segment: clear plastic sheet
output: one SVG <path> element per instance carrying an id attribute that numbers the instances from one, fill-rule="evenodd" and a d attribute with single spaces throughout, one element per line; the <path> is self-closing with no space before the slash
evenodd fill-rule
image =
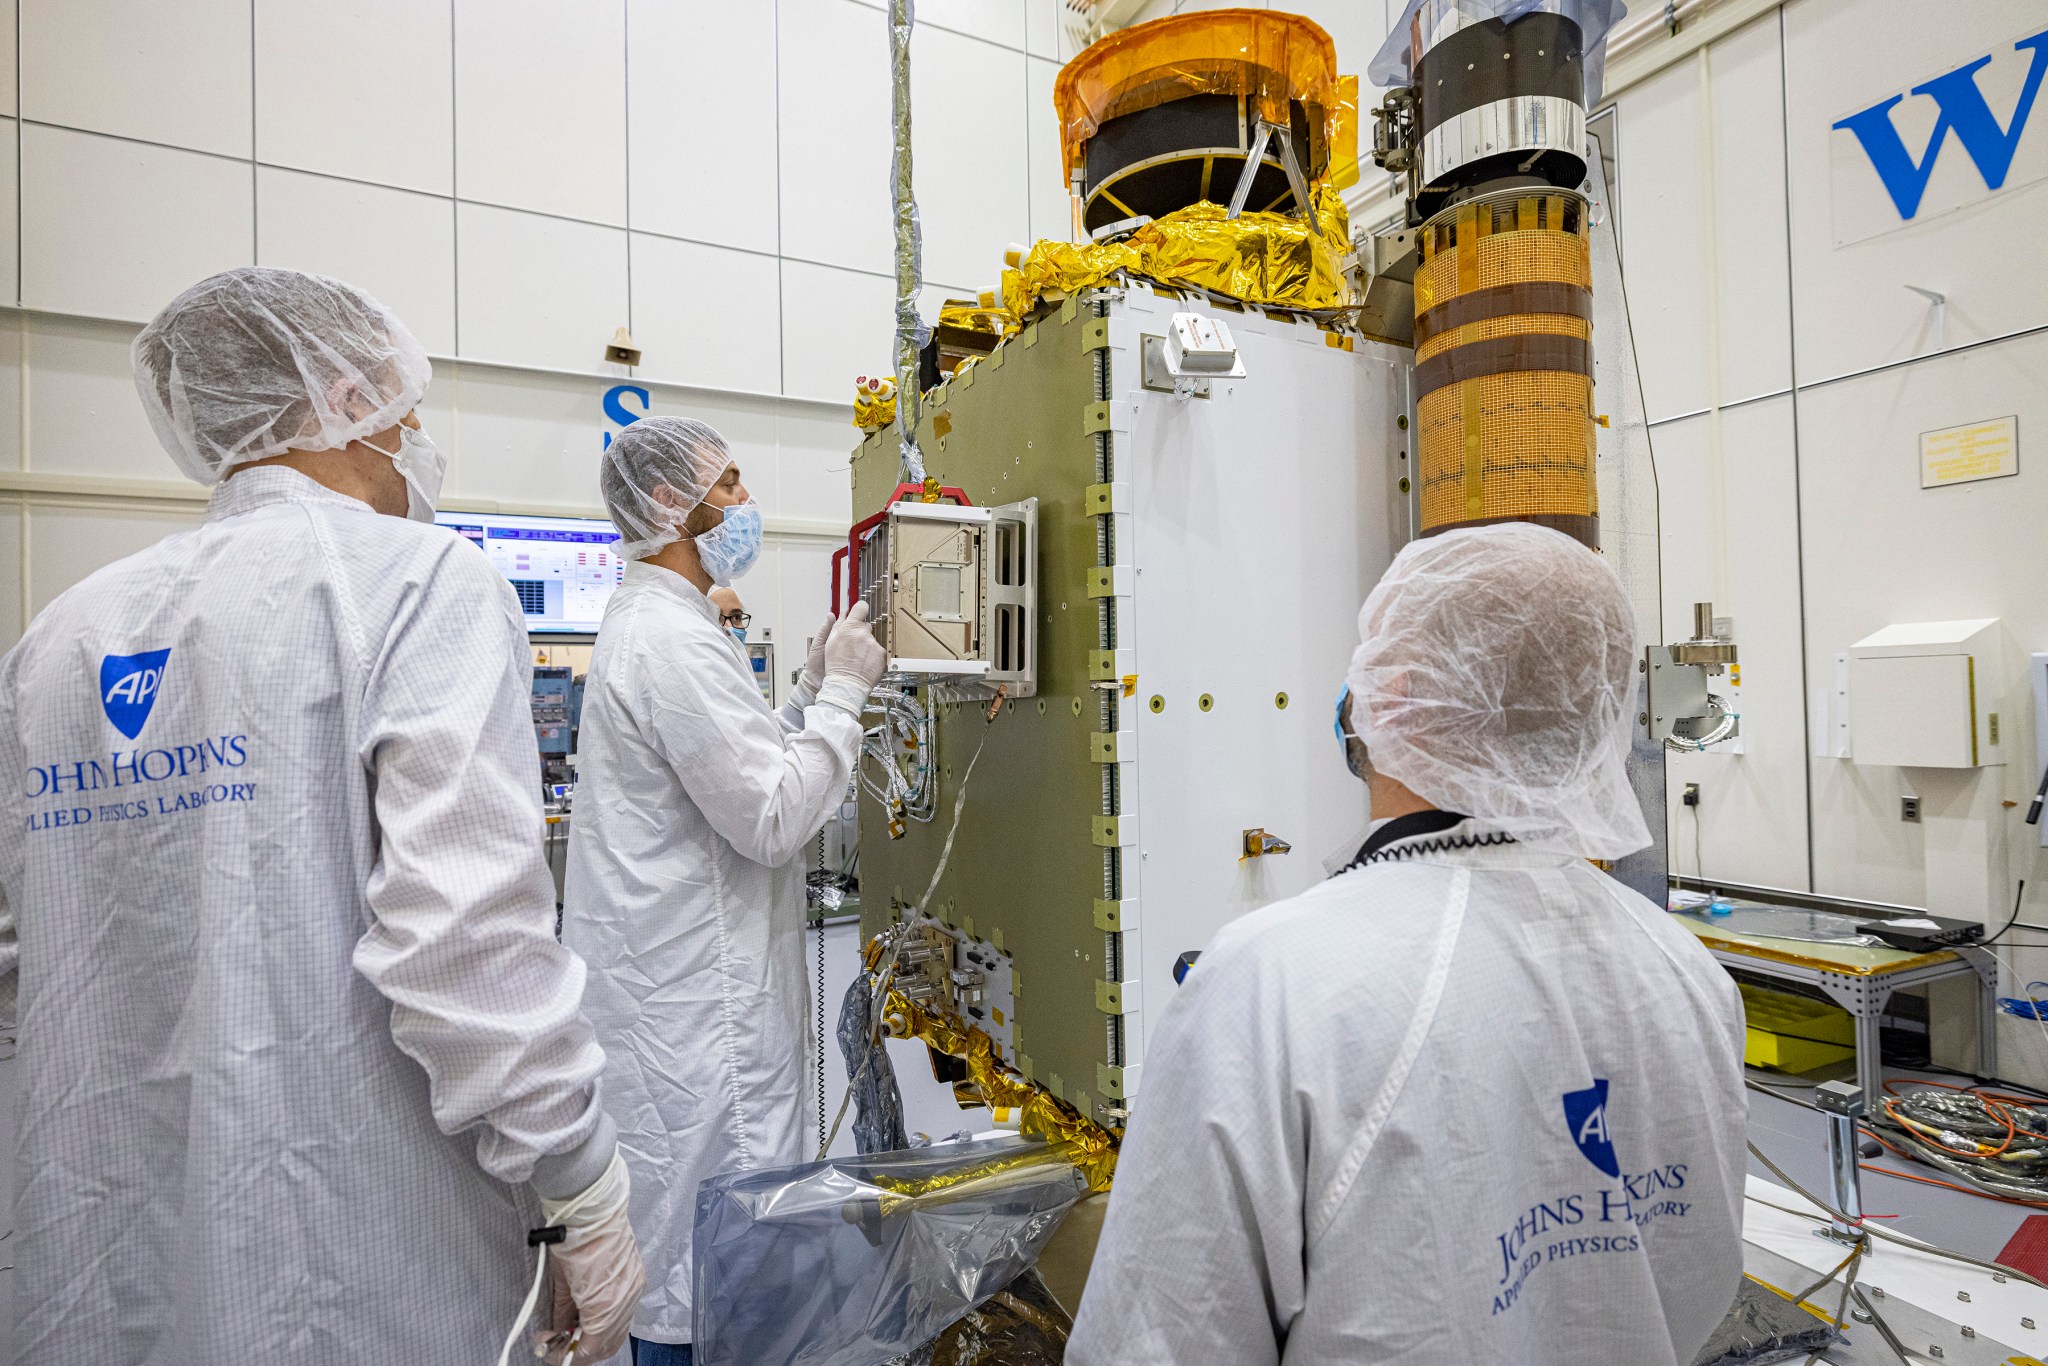
<path id="1" fill-rule="evenodd" d="M 1086 1186 L 1062 1149 L 1034 1141 L 1005 1138 L 714 1176 L 699 1187 L 695 1231 L 693 1342 L 701 1366 L 868 1366 L 918 1350 L 1025 1273 Z"/>
<path id="2" fill-rule="evenodd" d="M 1727 1316 L 1698 1354 L 1693 1366 L 1761 1366 L 1803 1358 L 1843 1339 L 1828 1322 L 1756 1281 L 1744 1277 Z"/>
<path id="3" fill-rule="evenodd" d="M 1061 1366 L 1073 1322 L 1035 1270 L 1030 1270 L 956 1322 L 931 1343 L 891 1362 L 888 1366 Z"/>
<path id="4" fill-rule="evenodd" d="M 1580 27 L 1586 86 L 1584 105 L 1589 110 L 1598 102 L 1604 76 L 1605 39 L 1612 28 L 1628 12 L 1624 0 L 1410 0 L 1368 68 L 1368 79 L 1383 90 L 1412 84 L 1412 34 L 1418 18 L 1434 42 L 1467 25 L 1497 18 L 1510 24 L 1533 12 L 1561 14 Z"/>

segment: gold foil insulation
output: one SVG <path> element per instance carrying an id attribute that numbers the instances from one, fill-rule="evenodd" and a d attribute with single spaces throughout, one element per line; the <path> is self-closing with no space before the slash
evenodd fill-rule
<path id="1" fill-rule="evenodd" d="M 861 376 L 856 379 L 853 425 L 865 432 L 880 430 L 895 420 L 896 410 L 896 386 L 893 378 Z"/>
<path id="2" fill-rule="evenodd" d="M 1143 226 L 1123 240 L 1098 243 L 1039 241 L 1003 279 L 1004 308 L 1022 317 L 1042 298 L 1064 296 L 1098 284 L 1124 270 L 1170 286 L 1190 286 L 1251 303 L 1308 310 L 1339 308 L 1350 301 L 1341 261 L 1350 248 L 1348 212 L 1335 188 L 1326 180 L 1311 191 L 1317 219 L 1314 226 L 1291 214 L 1247 213 L 1230 220 L 1222 206 L 1201 201 Z"/>
<path id="3" fill-rule="evenodd" d="M 1550 526 L 1598 549 L 1596 450 L 1592 386 L 1590 253 L 1584 202 L 1571 193 L 1535 191 L 1492 196 L 1454 206 L 1424 225 L 1414 285 L 1421 533 L 1517 519 Z"/>
<path id="4" fill-rule="evenodd" d="M 902 1034 L 918 1039 L 941 1052 L 965 1060 L 970 1084 L 989 1108 L 1010 1108 L 1020 1112 L 1019 1133 L 1042 1136 L 1081 1171 L 1093 1193 L 1110 1190 L 1122 1131 L 1106 1129 L 1009 1068 L 995 1054 L 993 1042 L 985 1032 L 923 1008 L 892 988 L 884 1005 L 884 1017 L 903 1020 Z M 865 954 L 871 971 L 880 965 L 882 939 L 870 942 Z"/>
<path id="5" fill-rule="evenodd" d="M 1105 121 L 1193 95 L 1222 94 L 1243 96 L 1268 123 L 1285 129 L 1290 123 L 1290 101 L 1298 101 L 1323 120 L 1331 146 L 1331 166 L 1356 161 L 1356 120 L 1350 123 L 1352 142 L 1348 152 L 1337 140 L 1345 132 L 1338 115 L 1339 89 L 1334 42 L 1320 26 L 1300 15 L 1261 9 L 1218 9 L 1163 18 L 1115 32 L 1092 45 L 1060 70 L 1053 95 L 1061 126 L 1063 164 L 1069 176 L 1082 167 L 1085 146 Z"/>

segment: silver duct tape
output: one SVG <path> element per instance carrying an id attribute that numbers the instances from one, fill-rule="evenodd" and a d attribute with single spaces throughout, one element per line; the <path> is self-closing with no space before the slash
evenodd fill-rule
<path id="1" fill-rule="evenodd" d="M 913 185 L 911 97 L 911 39 L 914 26 L 914 0 L 890 0 L 890 42 L 892 89 L 892 204 L 894 225 L 897 415 L 904 481 L 921 483 L 926 475 L 916 436 L 920 415 L 919 355 L 929 335 L 917 309 L 921 285 L 921 232 Z"/>
<path id="2" fill-rule="evenodd" d="M 1568 99 L 1552 95 L 1510 97 L 1461 113 L 1425 133 L 1422 144 L 1422 177 L 1425 184 L 1435 184 L 1440 178 L 1473 160 L 1501 153 L 1555 150 L 1582 156 L 1585 139 L 1585 109 Z"/>

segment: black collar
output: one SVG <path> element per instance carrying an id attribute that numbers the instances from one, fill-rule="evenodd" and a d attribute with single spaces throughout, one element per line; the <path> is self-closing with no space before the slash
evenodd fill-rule
<path id="1" fill-rule="evenodd" d="M 1338 873 L 1347 872 L 1384 859 L 1396 859 L 1455 848 L 1471 848 L 1514 843 L 1512 836 L 1496 831 L 1447 839 L 1425 839 L 1393 849 L 1395 843 L 1446 831 L 1469 819 L 1466 815 L 1430 809 L 1391 819 L 1368 838 L 1356 857 Z"/>
<path id="2" fill-rule="evenodd" d="M 1353 866 L 1365 863 L 1381 849 L 1398 840 L 1420 835 L 1433 834 L 1451 828 L 1467 819 L 1465 815 L 1434 809 L 1409 813 L 1389 820 L 1367 839 L 1353 860 Z"/>

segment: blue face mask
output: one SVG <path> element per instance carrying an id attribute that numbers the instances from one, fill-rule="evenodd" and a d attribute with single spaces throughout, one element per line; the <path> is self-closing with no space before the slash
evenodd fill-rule
<path id="1" fill-rule="evenodd" d="M 763 524 L 759 505 L 751 499 L 744 503 L 724 508 L 722 524 L 694 539 L 702 566 L 716 585 L 725 586 L 752 567 L 759 555 L 762 546 Z"/>
<path id="2" fill-rule="evenodd" d="M 747 639 L 747 628 L 727 628 L 729 632 L 738 643 L 745 645 Z"/>
<path id="3" fill-rule="evenodd" d="M 1350 741 L 1353 737 L 1347 729 L 1348 715 L 1351 697 L 1347 681 L 1336 699 L 1334 730 L 1348 770 L 1362 781 L 1367 776 L 1354 764 Z"/>

